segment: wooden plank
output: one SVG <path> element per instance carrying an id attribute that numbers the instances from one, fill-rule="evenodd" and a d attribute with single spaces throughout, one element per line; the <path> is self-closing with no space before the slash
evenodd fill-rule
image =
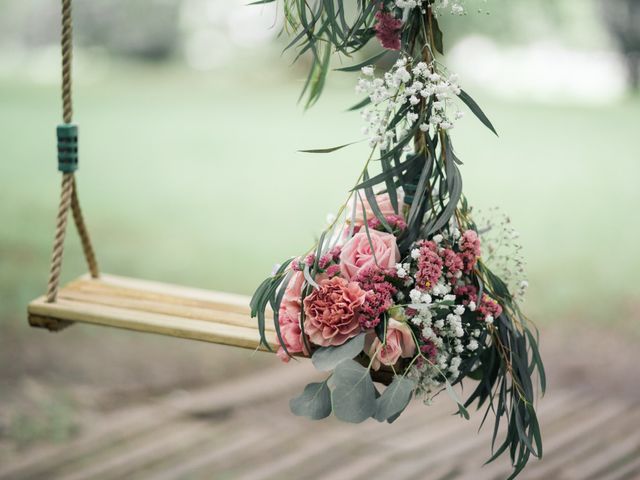
<path id="1" fill-rule="evenodd" d="M 56 330 L 73 322 L 86 323 L 203 341 L 252 349 L 267 350 L 259 344 L 259 334 L 255 320 L 249 317 L 249 297 L 107 275 L 103 275 L 100 279 L 92 279 L 86 276 L 76 280 L 61 289 L 56 303 L 47 303 L 43 296 L 29 303 L 28 309 L 30 325 Z M 273 349 L 277 348 L 276 337 L 272 324 L 268 321 L 266 331 L 267 340 Z"/>
<path id="2" fill-rule="evenodd" d="M 225 311 L 230 311 L 248 315 L 250 310 L 249 305 L 249 297 L 242 295 L 207 290 L 196 288 L 117 276 L 106 274 L 102 274 L 99 279 L 92 279 L 88 276 L 84 276 L 70 283 L 61 291 L 60 295 L 71 294 L 75 291 L 93 292 L 98 293 L 102 292 L 117 297 L 153 301 L 166 304 L 174 304 L 187 307 L 188 306 Z"/>
<path id="3" fill-rule="evenodd" d="M 66 443 L 47 445 L 34 451 L 21 452 L 8 464 L 3 464 L 0 470 L 0 480 L 22 478 L 57 478 L 50 472 L 57 472 L 67 465 L 74 468 L 87 458 L 93 458 L 100 452 L 109 450 L 119 445 L 149 437 L 164 438 L 161 429 L 175 424 L 185 417 L 203 418 L 202 413 L 207 412 L 210 419 L 216 413 L 232 408 L 237 412 L 251 411 L 257 405 L 262 406 L 299 390 L 315 371 L 309 362 L 291 362 L 286 368 L 286 375 L 280 367 L 264 370 L 217 385 L 178 396 L 169 395 L 159 402 L 149 402 L 106 414 L 98 419 L 90 419 L 80 427 L 79 436 Z"/>
<path id="4" fill-rule="evenodd" d="M 130 310 L 174 316 L 244 327 L 252 329 L 256 328 L 256 320 L 251 318 L 248 310 L 244 314 L 231 311 L 220 310 L 214 307 L 206 308 L 164 302 L 160 300 L 151 300 L 143 298 L 135 298 L 109 295 L 113 292 L 89 292 L 79 290 L 65 291 L 59 299 L 80 303 L 85 303 Z M 275 331 L 272 322 L 268 321 L 265 326 L 267 330 Z"/>

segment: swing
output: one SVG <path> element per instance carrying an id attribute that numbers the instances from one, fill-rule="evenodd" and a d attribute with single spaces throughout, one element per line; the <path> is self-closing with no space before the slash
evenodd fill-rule
<path id="1" fill-rule="evenodd" d="M 63 124 L 57 126 L 58 170 L 62 172 L 61 195 L 57 217 L 49 280 L 46 294 L 32 301 L 28 306 L 28 319 L 31 326 L 57 331 L 76 323 L 83 323 L 120 328 L 252 349 L 269 350 L 260 340 L 257 326 L 250 316 L 249 297 L 109 275 L 99 272 L 98 264 L 80 206 L 75 175 L 78 165 L 78 128 L 72 122 L 72 27 L 71 0 L 62 0 L 62 80 Z M 81 242 L 89 273 L 60 288 L 59 284 L 69 209 L 72 214 Z M 265 332 L 268 345 L 275 351 L 277 347 L 275 330 L 272 326 Z"/>

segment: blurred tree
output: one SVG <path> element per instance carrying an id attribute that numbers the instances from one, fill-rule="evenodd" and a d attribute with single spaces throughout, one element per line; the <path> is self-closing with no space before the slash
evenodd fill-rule
<path id="1" fill-rule="evenodd" d="M 640 0 L 601 0 L 603 15 L 606 25 L 625 58 L 631 88 L 635 91 L 640 90 Z"/>
<path id="2" fill-rule="evenodd" d="M 78 41 L 85 45 L 103 46 L 113 53 L 148 60 L 164 60 L 173 54 L 179 42 L 179 17 L 181 0 L 77 0 L 75 4 L 76 26 Z"/>
<path id="3" fill-rule="evenodd" d="M 76 44 L 80 46 L 95 46 L 102 47 L 115 54 L 149 60 L 163 60 L 172 55 L 180 44 L 179 22 L 183 0 L 73 0 L 74 32 Z M 59 43 L 60 27 L 60 0 L 0 0 L 0 48 L 4 42 L 9 45 L 17 43 L 29 48 Z"/>

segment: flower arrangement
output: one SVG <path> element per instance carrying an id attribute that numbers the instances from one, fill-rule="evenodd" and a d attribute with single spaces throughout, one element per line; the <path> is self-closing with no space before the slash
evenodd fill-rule
<path id="1" fill-rule="evenodd" d="M 498 236 L 516 237 L 504 221 L 480 229 L 462 189 L 461 163 L 452 146 L 451 131 L 463 115 L 458 100 L 465 104 L 482 123 L 495 133 L 494 127 L 475 101 L 460 87 L 457 76 L 448 72 L 436 56 L 443 53 L 443 35 L 437 23 L 440 14 L 465 14 L 460 2 L 441 0 L 358 1 L 356 14 L 347 13 L 341 0 L 285 0 L 287 24 L 295 36 L 290 46 L 310 53 L 313 61 L 303 93 L 309 107 L 321 94 L 333 51 L 350 56 L 376 37 L 383 50 L 367 61 L 337 70 L 361 72 L 355 91 L 366 96 L 352 109 L 361 109 L 371 152 L 347 200 L 307 254 L 286 260 L 257 288 L 250 305 L 257 320 L 263 345 L 270 348 L 265 335 L 266 309 L 271 308 L 279 346 L 277 354 L 285 363 L 296 356 L 309 357 L 318 370 L 329 373 L 324 381 L 307 385 L 302 394 L 290 401 L 292 413 L 319 420 L 332 414 L 347 422 L 361 422 L 369 418 L 393 423 L 415 396 L 428 403 L 442 391 L 451 396 L 461 416 L 469 418 L 467 408 L 475 403 L 494 416 L 492 460 L 508 450 L 514 467 L 512 478 L 522 471 L 531 455 L 542 456 L 542 442 L 534 405 L 536 384 L 545 389 L 545 375 L 537 344 L 537 333 L 518 305 L 526 287 L 519 248 L 501 255 L 489 234 L 499 228 Z M 388 72 L 379 72 L 374 63 L 386 54 L 397 56 Z M 475 384 L 464 401 L 459 398 L 454 387 L 466 380 Z M 490 260 L 499 257 L 498 274 Z M 322 153 L 345 147 L 308 151 Z"/>

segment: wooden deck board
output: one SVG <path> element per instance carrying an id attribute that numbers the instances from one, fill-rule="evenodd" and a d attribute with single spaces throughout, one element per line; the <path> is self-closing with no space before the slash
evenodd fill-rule
<path id="1" fill-rule="evenodd" d="M 108 275 L 102 275 L 98 280 L 83 276 L 60 289 L 56 303 L 47 303 L 43 296 L 33 301 L 28 306 L 29 320 L 32 325 L 56 330 L 72 323 L 85 323 L 159 334 L 252 349 L 267 350 L 259 342 L 259 335 L 255 319 L 250 318 L 249 297 L 238 295 Z M 271 321 L 267 321 L 266 334 L 269 344 L 276 350 L 276 335 Z"/>
<path id="2" fill-rule="evenodd" d="M 469 422 L 449 414 L 453 408 L 447 398 L 439 398 L 433 406 L 425 407 L 415 401 L 393 426 L 370 421 L 360 425 L 346 425 L 330 420 L 315 423 L 288 413 L 287 401 L 313 374 L 313 367 L 307 362 L 287 366 L 287 375 L 279 368 L 178 398 L 169 397 L 147 406 L 140 425 L 127 427 L 131 412 L 115 412 L 88 424 L 71 443 L 54 446 L 44 455 L 32 455 L 29 463 L 26 456 L 0 468 L 1 479 L 60 478 L 75 480 L 130 478 L 140 480 L 161 478 L 165 480 L 223 478 L 252 480 L 286 478 L 396 478 L 400 479 L 447 478 L 452 480 L 505 478 L 510 470 L 507 460 L 480 468 L 488 454 L 488 431 L 475 434 L 481 415 L 475 414 Z M 638 435 L 634 428 L 640 411 L 636 400 L 616 399 L 602 408 L 604 399 L 595 392 L 556 388 L 540 404 L 540 416 L 548 453 L 541 462 L 533 460 L 519 479 L 551 478 L 561 480 L 582 480 L 599 478 L 617 480 L 634 478 L 640 466 L 636 458 Z M 235 407 L 223 416 L 192 415 L 206 408 Z M 607 445 L 595 455 L 584 455 L 598 436 Z M 111 429 L 118 425 L 117 439 Z"/>

